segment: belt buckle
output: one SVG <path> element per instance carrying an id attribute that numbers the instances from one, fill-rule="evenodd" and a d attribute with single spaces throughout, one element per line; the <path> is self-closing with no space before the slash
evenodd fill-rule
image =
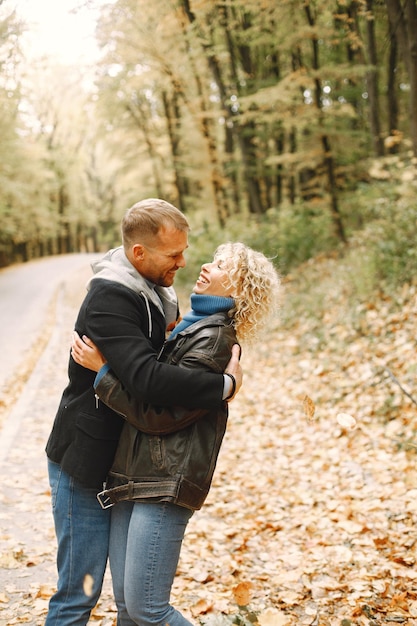
<path id="1" fill-rule="evenodd" d="M 102 509 L 106 509 L 110 508 L 114 505 L 106 491 L 102 491 L 97 494 L 97 498 L 102 508 Z"/>

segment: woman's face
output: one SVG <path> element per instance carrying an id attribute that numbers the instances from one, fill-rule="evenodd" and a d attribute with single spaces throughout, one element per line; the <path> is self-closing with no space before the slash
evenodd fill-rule
<path id="1" fill-rule="evenodd" d="M 228 275 L 227 268 L 227 261 L 221 258 L 217 258 L 210 263 L 202 265 L 200 274 L 192 291 L 197 294 L 213 295 L 215 296 L 232 297 L 232 288 L 230 287 L 226 288 L 224 285 L 227 280 Z"/>

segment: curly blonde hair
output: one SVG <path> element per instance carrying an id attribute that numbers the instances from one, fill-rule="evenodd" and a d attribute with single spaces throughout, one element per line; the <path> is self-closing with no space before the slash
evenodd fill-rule
<path id="1" fill-rule="evenodd" d="M 278 307 L 278 295 L 281 282 L 279 275 L 271 261 L 262 253 L 254 250 L 240 242 L 229 242 L 219 246 L 216 250 L 214 256 L 215 260 L 221 259 L 227 268 L 227 279 L 223 287 L 232 289 L 235 304 L 230 312 L 238 340 L 249 343 L 253 341 Z"/>

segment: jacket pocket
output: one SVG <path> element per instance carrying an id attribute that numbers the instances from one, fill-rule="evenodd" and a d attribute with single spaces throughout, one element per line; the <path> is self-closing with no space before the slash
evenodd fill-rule
<path id="1" fill-rule="evenodd" d="M 149 445 L 151 460 L 155 468 L 161 470 L 164 466 L 164 441 L 161 437 L 157 436 L 149 436 Z"/>
<path id="2" fill-rule="evenodd" d="M 101 440 L 118 440 L 124 422 L 122 418 L 114 416 L 107 418 L 102 415 L 97 416 L 86 413 L 80 413 L 76 423 L 77 429 L 86 435 L 94 439 Z"/>

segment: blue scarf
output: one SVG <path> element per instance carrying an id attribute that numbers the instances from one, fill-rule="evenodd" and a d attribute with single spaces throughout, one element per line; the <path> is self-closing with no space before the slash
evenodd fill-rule
<path id="1" fill-rule="evenodd" d="M 230 310 L 234 304 L 233 298 L 192 293 L 190 298 L 191 302 L 191 309 L 176 326 L 168 338 L 171 339 L 179 332 L 180 332 L 192 324 L 208 316 L 218 312 Z"/>

